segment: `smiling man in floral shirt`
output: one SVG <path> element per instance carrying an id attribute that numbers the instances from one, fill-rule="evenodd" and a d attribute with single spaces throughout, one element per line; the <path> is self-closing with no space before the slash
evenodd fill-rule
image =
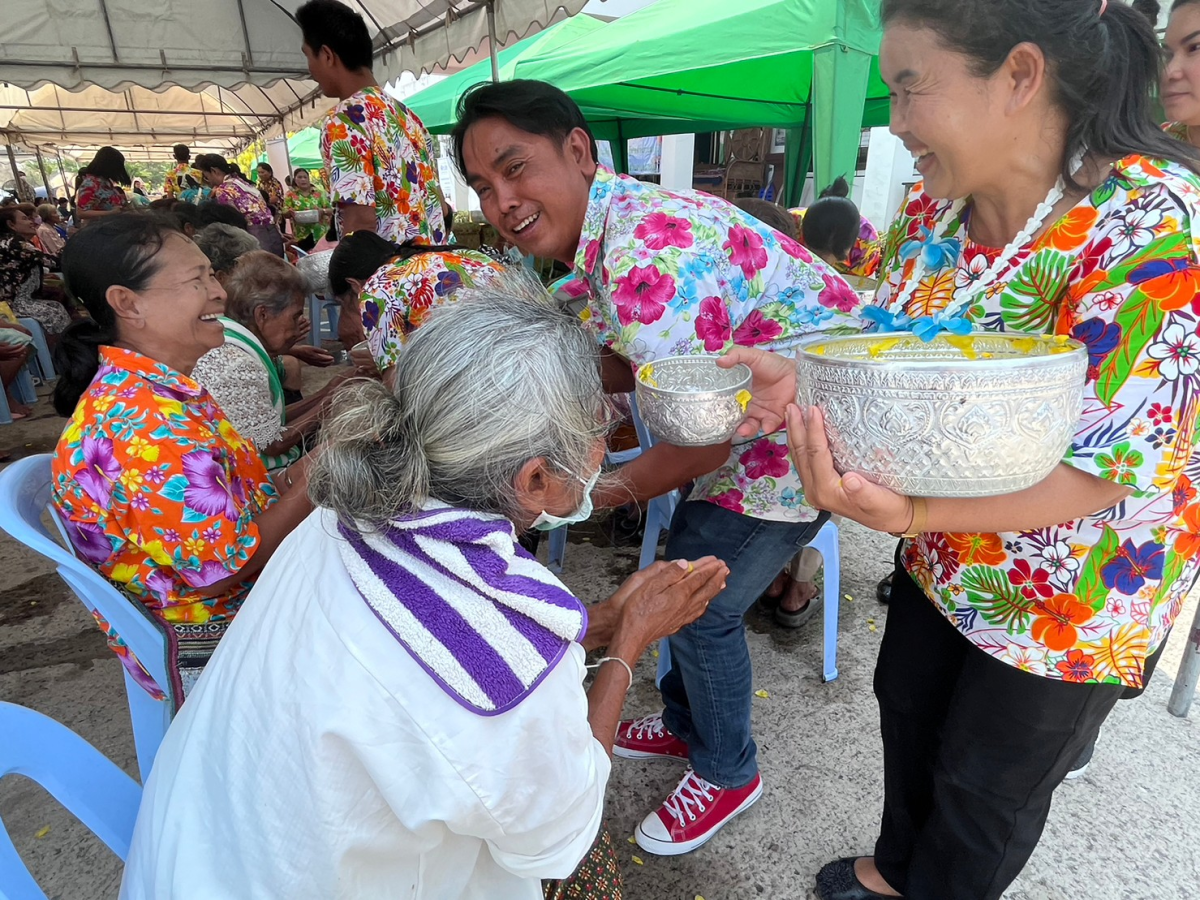
<path id="1" fill-rule="evenodd" d="M 610 390 L 633 390 L 632 366 L 671 355 L 723 353 L 736 344 L 786 352 L 813 331 L 857 323 L 858 298 L 846 283 L 795 242 L 719 199 L 690 191 L 672 192 L 598 167 L 595 143 L 578 107 L 560 90 L 542 82 L 516 81 L 481 86 L 463 97 L 453 137 L 458 163 L 490 223 L 526 254 L 563 261 L 591 288 L 585 319 L 606 351 L 605 382 Z M 614 753 L 629 758 L 686 758 L 691 764 L 677 788 L 636 830 L 637 842 L 649 852 L 673 856 L 697 848 L 757 799 L 762 789 L 750 727 L 751 670 L 742 617 L 795 552 L 814 536 L 828 516 L 805 504 L 782 432 L 739 443 L 699 449 L 654 445 L 595 491 L 599 508 L 648 499 L 696 479 L 689 501 L 678 506 L 665 552 L 670 559 L 716 554 L 731 568 L 726 586 L 702 618 L 670 638 L 672 668 L 661 682 L 665 713 L 621 723 Z"/>

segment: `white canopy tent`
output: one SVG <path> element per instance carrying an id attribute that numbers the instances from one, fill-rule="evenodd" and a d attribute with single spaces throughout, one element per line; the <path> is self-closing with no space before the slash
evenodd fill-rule
<path id="1" fill-rule="evenodd" d="M 308 77 L 299 30 L 291 15 L 303 0 L 24 0 L 0 2 L 0 101 L 0 132 L 9 144 L 73 146 L 163 147 L 178 142 L 227 154 L 258 137 L 276 137 L 319 119 L 329 105 Z M 491 32 L 498 46 L 523 37 L 578 11 L 586 0 L 344 0 L 363 15 L 374 37 L 376 75 L 383 83 L 406 71 L 421 73 L 454 64 L 487 43 Z"/>

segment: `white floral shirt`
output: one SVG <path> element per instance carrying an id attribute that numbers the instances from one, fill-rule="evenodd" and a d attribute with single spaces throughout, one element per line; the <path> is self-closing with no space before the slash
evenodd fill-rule
<path id="1" fill-rule="evenodd" d="M 583 317 L 604 345 L 637 365 L 671 355 L 720 354 L 736 344 L 787 353 L 807 334 L 837 326 L 859 327 L 859 298 L 844 280 L 797 243 L 718 198 L 692 191 L 672 192 L 599 167 L 593 182 L 575 262 L 575 272 L 588 283 L 591 295 Z M 698 480 L 689 499 L 710 501 L 738 513 L 774 521 L 806 522 L 816 519 L 817 511 L 805 504 L 799 477 L 789 458 L 785 432 L 735 442 L 727 464 Z"/>

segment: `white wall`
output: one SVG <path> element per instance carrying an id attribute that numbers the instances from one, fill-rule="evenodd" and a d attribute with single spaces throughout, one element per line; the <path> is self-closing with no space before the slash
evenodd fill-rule
<path id="1" fill-rule="evenodd" d="M 861 194 L 858 203 L 861 213 L 881 232 L 885 230 L 898 210 L 908 185 L 920 179 L 915 171 L 913 157 L 905 148 L 902 142 L 885 127 L 878 127 L 871 130 L 865 174 L 862 180 Z"/>

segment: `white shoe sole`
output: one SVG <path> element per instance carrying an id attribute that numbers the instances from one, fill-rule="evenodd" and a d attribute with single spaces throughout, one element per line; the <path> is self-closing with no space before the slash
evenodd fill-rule
<path id="1" fill-rule="evenodd" d="M 701 847 L 716 835 L 721 829 L 756 802 L 762 795 L 762 782 L 760 781 L 756 790 L 743 801 L 736 810 L 722 822 L 702 836 L 689 841 L 681 842 L 660 841 L 645 834 L 640 822 L 635 831 L 635 839 L 639 847 L 649 853 L 660 856 L 668 856 L 683 855 Z"/>
<path id="2" fill-rule="evenodd" d="M 635 760 L 673 760 L 685 763 L 687 762 L 687 757 L 682 757 L 665 754 L 654 753 L 629 749 L 614 745 L 613 750 L 613 755 L 620 758 Z"/>

